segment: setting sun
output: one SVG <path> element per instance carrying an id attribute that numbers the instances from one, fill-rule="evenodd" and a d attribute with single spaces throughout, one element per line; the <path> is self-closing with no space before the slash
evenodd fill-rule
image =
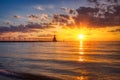
<path id="1" fill-rule="evenodd" d="M 84 39 L 84 35 L 82 34 L 80 34 L 79 37 L 80 40 L 83 40 Z"/>

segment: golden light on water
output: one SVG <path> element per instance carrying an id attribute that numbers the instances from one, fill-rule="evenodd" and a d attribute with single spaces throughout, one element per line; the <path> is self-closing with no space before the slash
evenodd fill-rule
<path id="1" fill-rule="evenodd" d="M 84 77 L 82 75 L 81 77 L 77 77 L 77 80 L 84 80 Z"/>
<path id="2" fill-rule="evenodd" d="M 83 48 L 83 41 L 81 39 L 80 44 L 80 48 L 78 49 L 82 50 Z"/>
<path id="3" fill-rule="evenodd" d="M 80 62 L 84 61 L 83 57 L 81 55 L 79 58 L 79 61 L 82 61 Z"/>
<path id="4" fill-rule="evenodd" d="M 85 53 L 83 52 L 79 52 L 80 55 L 83 55 Z"/>
<path id="5" fill-rule="evenodd" d="M 79 50 L 79 56 L 80 54 L 78 61 L 84 62 L 82 61 L 84 61 L 83 54 L 84 54 L 83 49 L 83 41 L 81 39 L 79 48 L 80 52 Z"/>
<path id="6" fill-rule="evenodd" d="M 79 78 L 78 76 L 76 80 L 87 80 L 89 79 L 85 76 L 79 76 Z"/>

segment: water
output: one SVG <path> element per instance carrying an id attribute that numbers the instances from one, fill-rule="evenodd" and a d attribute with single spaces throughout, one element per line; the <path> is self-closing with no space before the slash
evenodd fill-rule
<path id="1" fill-rule="evenodd" d="M 120 80 L 120 75 L 119 77 L 120 71 L 120 42 L 85 42 L 81 41 L 79 42 L 46 42 L 20 43 L 0 43 L 0 69 L 5 69 L 17 72 L 25 72 L 35 74 L 40 74 L 48 76 L 56 77 L 65 80 Z"/>

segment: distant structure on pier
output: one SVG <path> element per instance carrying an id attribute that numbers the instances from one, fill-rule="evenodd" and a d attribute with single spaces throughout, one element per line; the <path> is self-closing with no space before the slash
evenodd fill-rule
<path id="1" fill-rule="evenodd" d="M 53 42 L 57 42 L 56 37 L 56 35 L 54 35 L 53 40 Z"/>

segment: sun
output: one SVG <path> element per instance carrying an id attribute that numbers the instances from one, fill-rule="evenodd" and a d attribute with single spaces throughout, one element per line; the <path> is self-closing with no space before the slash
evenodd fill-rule
<path id="1" fill-rule="evenodd" d="M 84 39 L 84 35 L 82 34 L 80 34 L 79 37 L 80 40 L 83 40 Z"/>

